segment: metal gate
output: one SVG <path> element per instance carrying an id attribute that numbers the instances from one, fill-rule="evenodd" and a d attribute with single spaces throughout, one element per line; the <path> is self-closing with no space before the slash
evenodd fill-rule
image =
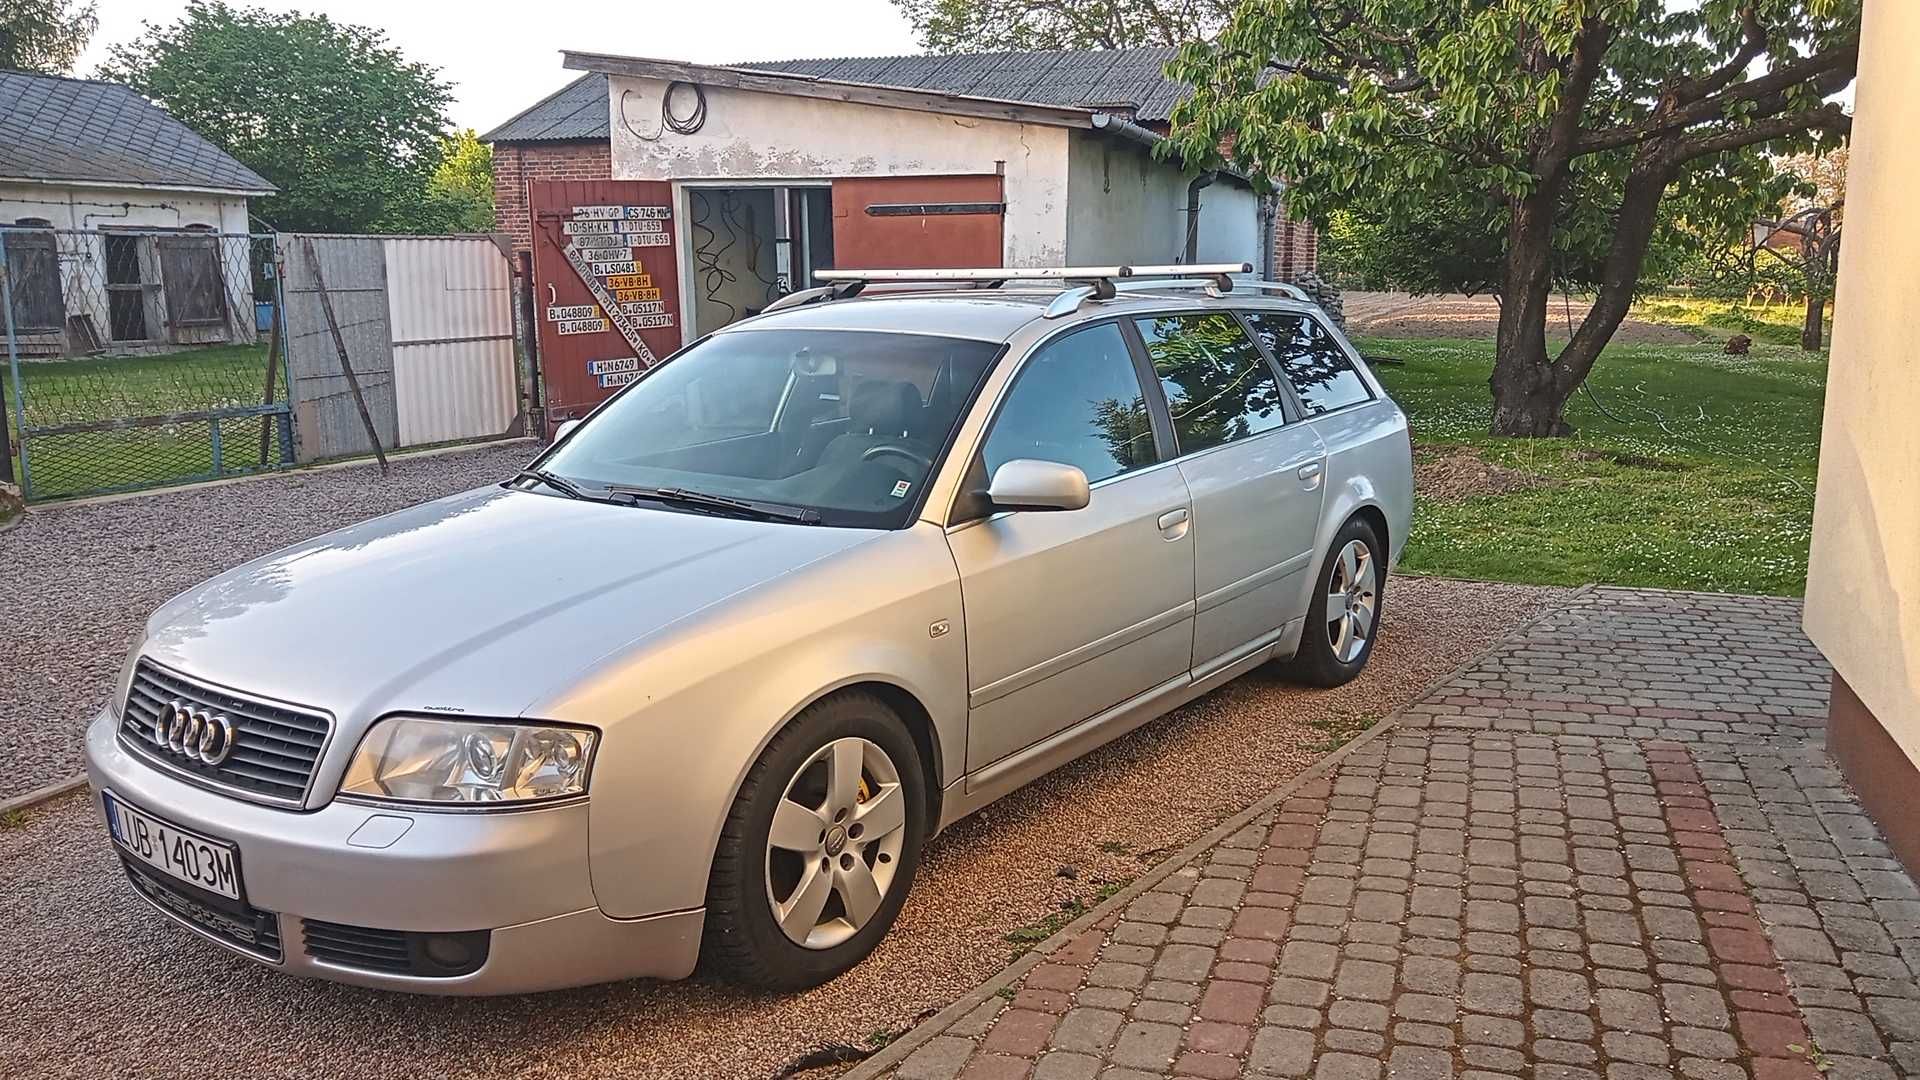
<path id="1" fill-rule="evenodd" d="M 672 184 L 662 181 L 531 182 L 530 186 L 538 340 L 549 425 L 582 415 L 680 346 L 680 293 L 675 258 Z"/>
<path id="2" fill-rule="evenodd" d="M 197 230 L 113 229 L 67 230 L 0 226 L 0 322 L 4 322 L 13 471 L 29 500 L 130 490 L 279 468 L 292 461 L 292 434 L 279 366 L 280 274 L 271 237 Z"/>

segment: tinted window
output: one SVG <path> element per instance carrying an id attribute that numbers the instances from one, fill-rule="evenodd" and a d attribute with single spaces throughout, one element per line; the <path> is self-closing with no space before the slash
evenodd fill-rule
<path id="1" fill-rule="evenodd" d="M 1181 453 L 1190 453 L 1271 430 L 1285 424 L 1281 390 L 1273 371 L 1234 318 L 1225 314 L 1152 317 L 1137 322 L 1170 408 Z"/>
<path id="2" fill-rule="evenodd" d="M 1368 400 L 1373 396 L 1344 351 L 1316 321 L 1308 317 L 1267 312 L 1248 312 L 1248 318 L 1255 331 L 1272 352 L 1295 387 L 1308 414 L 1319 414 Z"/>
<path id="3" fill-rule="evenodd" d="M 983 453 L 988 475 L 1010 459 L 1037 459 L 1078 466 L 1092 483 L 1157 461 L 1157 455 L 1142 389 L 1123 335 L 1115 324 L 1107 323 L 1080 331 L 1046 345 L 1021 370 L 988 436 Z"/>

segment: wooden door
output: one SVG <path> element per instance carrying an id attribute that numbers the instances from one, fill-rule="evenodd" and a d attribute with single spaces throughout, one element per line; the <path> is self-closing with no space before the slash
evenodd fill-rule
<path id="1" fill-rule="evenodd" d="M 679 347 L 681 334 L 672 187 L 668 181 L 534 181 L 529 186 L 538 341 L 549 426 L 581 416 Z"/>
<path id="2" fill-rule="evenodd" d="M 987 175 L 870 177 L 834 180 L 832 188 L 834 265 L 842 269 L 992 267 L 1003 266 L 1003 177 Z"/>

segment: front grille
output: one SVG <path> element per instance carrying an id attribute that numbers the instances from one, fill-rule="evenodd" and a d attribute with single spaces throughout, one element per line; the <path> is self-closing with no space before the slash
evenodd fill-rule
<path id="1" fill-rule="evenodd" d="M 490 932 L 432 933 L 387 930 L 346 925 L 311 919 L 302 919 L 305 952 L 314 960 L 356 969 L 422 977 L 451 977 L 470 973 L 484 964 L 489 947 Z"/>
<path id="2" fill-rule="evenodd" d="M 244 696 L 193 681 L 143 659 L 138 661 L 120 722 L 123 741 L 143 755 L 171 769 L 260 801 L 298 805 L 304 800 L 315 767 L 332 725 L 329 716 L 314 711 Z M 235 726 L 234 746 L 230 756 L 215 766 L 155 744 L 153 726 L 162 709 L 175 702 L 227 716 Z"/>
<path id="3" fill-rule="evenodd" d="M 168 913 L 221 941 L 254 955 L 275 962 L 282 960 L 282 947 L 277 914 L 235 903 L 231 911 L 217 909 L 171 882 L 146 872 L 133 862 L 123 859 L 129 880 L 142 895 Z"/>

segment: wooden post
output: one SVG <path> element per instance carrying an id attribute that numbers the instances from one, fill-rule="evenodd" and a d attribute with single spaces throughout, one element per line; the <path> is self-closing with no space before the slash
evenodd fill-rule
<path id="1" fill-rule="evenodd" d="M 310 236 L 302 236 L 305 253 L 331 336 L 335 344 L 343 373 L 347 380 L 358 411 L 384 475 L 389 471 L 388 462 L 380 443 L 376 427 L 368 409 L 358 380 L 351 366 L 347 348 L 325 284 L 320 264 Z"/>
<path id="2" fill-rule="evenodd" d="M 282 324 L 282 310 L 285 296 L 282 280 L 283 269 L 279 266 L 277 257 L 269 264 L 274 266 L 275 276 L 274 299 L 269 329 L 270 341 L 262 405 L 272 405 L 280 358 L 280 348 Z M 259 442 L 259 463 L 262 469 L 269 467 L 269 455 L 275 421 L 275 416 L 263 416 Z"/>

